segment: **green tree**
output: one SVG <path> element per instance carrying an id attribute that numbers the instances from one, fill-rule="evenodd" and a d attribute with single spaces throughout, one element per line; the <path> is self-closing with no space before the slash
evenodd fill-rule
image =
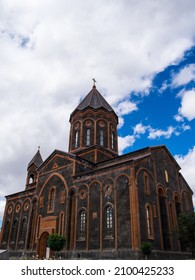
<path id="1" fill-rule="evenodd" d="M 152 249 L 152 244 L 149 242 L 143 242 L 140 247 L 141 250 L 145 257 L 146 260 L 151 253 Z"/>
<path id="2" fill-rule="evenodd" d="M 61 251 L 63 248 L 66 242 L 66 240 L 64 236 L 63 235 L 55 234 L 50 234 L 47 240 L 47 244 L 48 246 L 51 250 L 56 252 L 57 251 Z"/>
<path id="3" fill-rule="evenodd" d="M 192 253 L 192 256 L 195 257 L 195 213 L 184 213 L 180 215 L 178 219 L 178 230 L 179 238 L 181 242 L 185 247 L 185 248 L 189 248 Z"/>

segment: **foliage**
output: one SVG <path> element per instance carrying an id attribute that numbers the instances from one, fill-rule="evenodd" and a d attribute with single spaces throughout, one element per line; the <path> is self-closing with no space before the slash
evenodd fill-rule
<path id="1" fill-rule="evenodd" d="M 178 228 L 179 238 L 180 240 L 184 246 L 189 248 L 193 254 L 194 257 L 195 255 L 195 213 L 183 213 L 185 214 L 181 214 L 178 219 Z"/>
<path id="2" fill-rule="evenodd" d="M 149 242 L 143 242 L 140 247 L 140 248 L 142 252 L 146 257 L 150 255 L 152 250 L 152 244 Z"/>
<path id="3" fill-rule="evenodd" d="M 47 243 L 51 250 L 55 251 L 59 251 L 62 250 L 65 244 L 66 240 L 64 236 L 57 234 L 50 234 L 47 240 Z"/>

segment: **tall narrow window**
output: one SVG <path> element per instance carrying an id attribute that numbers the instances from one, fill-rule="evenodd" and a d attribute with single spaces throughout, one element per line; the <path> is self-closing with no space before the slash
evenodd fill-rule
<path id="1" fill-rule="evenodd" d="M 149 205 L 147 205 L 145 209 L 146 209 L 146 219 L 147 231 L 147 235 L 149 239 L 153 238 L 153 229 L 152 214 L 151 209 Z"/>
<path id="2" fill-rule="evenodd" d="M 41 218 L 43 217 L 39 216 L 38 215 L 37 229 L 37 238 L 39 238 L 40 230 L 41 222 Z"/>
<path id="3" fill-rule="evenodd" d="M 174 217 L 172 204 L 173 203 L 169 202 L 169 213 L 170 225 L 170 229 L 173 230 L 174 228 Z"/>
<path id="4" fill-rule="evenodd" d="M 106 209 L 106 236 L 111 237 L 113 234 L 113 210 L 111 206 L 108 206 Z"/>
<path id="5" fill-rule="evenodd" d="M 150 216 L 150 210 L 148 205 L 146 208 L 146 213 L 147 227 L 147 232 L 149 238 L 151 235 L 151 231 Z"/>
<path id="6" fill-rule="evenodd" d="M 86 211 L 84 210 L 83 209 L 80 213 L 80 237 L 81 239 L 85 239 L 86 235 Z"/>
<path id="7" fill-rule="evenodd" d="M 111 132 L 111 149 L 114 149 L 114 132 Z"/>
<path id="8" fill-rule="evenodd" d="M 18 219 L 14 220 L 12 227 L 12 230 L 11 241 L 14 245 L 15 244 L 17 235 L 18 225 L 18 220 L 16 220 Z"/>
<path id="9" fill-rule="evenodd" d="M 20 241 L 24 241 L 23 242 L 25 241 L 25 237 L 27 224 L 27 218 L 26 217 L 24 218 L 23 219 L 21 223 L 20 230 Z"/>
<path id="10" fill-rule="evenodd" d="M 48 209 L 49 212 L 54 212 L 55 200 L 55 187 L 52 187 L 50 190 L 49 194 Z"/>
<path id="11" fill-rule="evenodd" d="M 77 130 L 75 133 L 75 140 L 74 147 L 77 148 L 78 146 L 78 144 L 79 134 Z"/>
<path id="12" fill-rule="evenodd" d="M 87 130 L 86 137 L 86 145 L 89 146 L 90 144 L 90 136 L 91 132 L 89 127 Z"/>
<path id="13" fill-rule="evenodd" d="M 5 225 L 5 227 L 2 240 L 3 240 L 2 244 L 6 244 L 8 242 L 10 230 L 10 220 L 8 220 Z"/>
<path id="14" fill-rule="evenodd" d="M 167 170 L 165 170 L 165 175 L 166 183 L 169 183 L 169 178 Z"/>
<path id="15" fill-rule="evenodd" d="M 144 187 L 145 193 L 149 195 L 150 193 L 149 182 L 149 178 L 147 174 L 147 173 L 144 172 L 144 176 L 143 174 L 144 178 Z"/>
<path id="16" fill-rule="evenodd" d="M 60 213 L 59 222 L 59 234 L 62 235 L 63 235 L 64 227 L 64 213 L 62 212 Z"/>
<path id="17" fill-rule="evenodd" d="M 104 146 L 104 130 L 102 129 L 100 129 L 100 145 L 103 146 Z"/>

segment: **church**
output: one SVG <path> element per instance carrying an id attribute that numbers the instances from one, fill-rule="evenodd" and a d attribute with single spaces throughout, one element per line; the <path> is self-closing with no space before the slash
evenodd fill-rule
<path id="1" fill-rule="evenodd" d="M 0 249 L 5 250 L 9 256 L 34 255 L 41 259 L 45 258 L 48 234 L 57 233 L 66 237 L 65 248 L 60 252 L 62 259 L 138 259 L 142 257 L 140 247 L 143 242 L 150 242 L 152 246 L 152 259 L 180 259 L 189 258 L 190 254 L 178 239 L 176 232 L 177 228 L 177 218 L 182 212 L 193 212 L 192 191 L 180 172 L 180 167 L 165 145 L 147 147 L 122 155 L 118 155 L 118 136 L 117 131 L 118 117 L 113 109 L 97 89 L 95 83 L 91 90 L 71 114 L 70 119 L 69 152 L 54 150 L 47 159 L 43 161 L 39 148 L 27 167 L 27 173 L 25 189 L 6 196 L 6 203 L 2 227 L 2 233 Z"/>

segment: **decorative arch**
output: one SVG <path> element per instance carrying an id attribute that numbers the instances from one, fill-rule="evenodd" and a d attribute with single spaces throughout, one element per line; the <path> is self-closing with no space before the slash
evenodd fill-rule
<path id="1" fill-rule="evenodd" d="M 68 187 L 66 181 L 62 175 L 56 172 L 52 174 L 51 174 L 47 180 L 46 180 L 41 189 L 39 193 L 39 199 L 40 197 L 41 196 L 43 191 L 45 187 L 45 185 L 46 187 L 49 181 L 50 181 L 52 177 L 56 176 L 56 177 L 60 178 L 63 183 L 65 189 L 68 194 Z"/>
<path id="2" fill-rule="evenodd" d="M 157 184 L 157 193 L 160 197 L 161 196 L 165 197 L 166 195 L 165 189 L 163 185 L 161 184 Z"/>
<path id="3" fill-rule="evenodd" d="M 150 178 L 151 176 L 151 178 L 154 182 L 154 177 L 150 170 L 147 169 L 143 167 L 142 167 L 138 169 L 136 173 L 136 177 L 135 175 L 136 179 L 136 184 L 138 184 L 138 176 L 140 172 L 145 172 L 145 174 L 147 174 Z"/>

